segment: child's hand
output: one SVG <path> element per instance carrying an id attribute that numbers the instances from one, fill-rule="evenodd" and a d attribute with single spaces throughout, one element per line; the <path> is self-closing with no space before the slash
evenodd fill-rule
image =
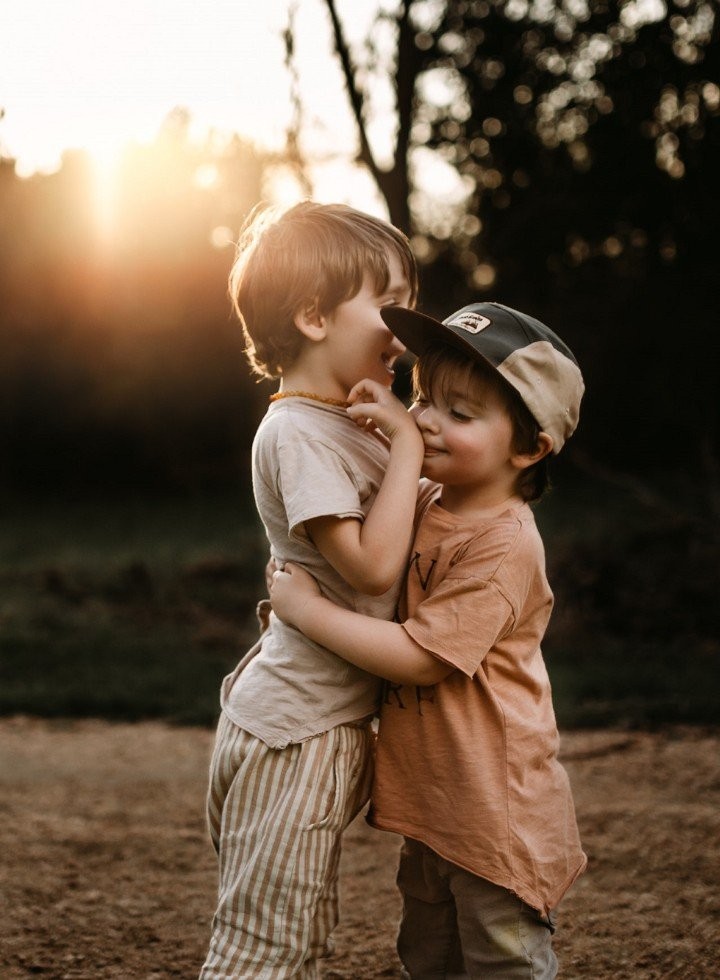
<path id="1" fill-rule="evenodd" d="M 400 400 L 386 387 L 368 378 L 357 383 L 351 390 L 348 396 L 348 414 L 360 427 L 379 430 L 390 441 L 400 434 L 408 434 L 409 438 L 415 439 L 419 433 L 414 420 Z"/>
<path id="2" fill-rule="evenodd" d="M 269 599 L 261 599 L 256 605 L 256 613 L 259 629 L 261 636 L 269 628 L 270 616 L 272 609 L 271 603 Z"/>
<path id="3" fill-rule="evenodd" d="M 299 620 L 309 601 L 314 598 L 322 596 L 319 587 L 315 579 L 308 573 L 298 566 L 288 562 L 282 571 L 274 571 L 270 592 L 273 611 L 279 618 L 288 624 L 300 628 Z"/>
<path id="4" fill-rule="evenodd" d="M 273 573 L 278 570 L 280 566 L 276 563 L 274 557 L 271 556 L 266 565 L 265 570 L 265 584 L 269 595 L 272 584 Z"/>

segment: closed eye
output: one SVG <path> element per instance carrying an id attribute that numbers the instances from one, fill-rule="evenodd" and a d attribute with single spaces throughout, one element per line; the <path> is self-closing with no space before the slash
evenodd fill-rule
<path id="1" fill-rule="evenodd" d="M 397 306 L 406 308 L 410 301 L 408 292 L 404 289 L 398 288 L 394 288 L 387 291 L 381 295 L 380 300 L 383 307 Z"/>

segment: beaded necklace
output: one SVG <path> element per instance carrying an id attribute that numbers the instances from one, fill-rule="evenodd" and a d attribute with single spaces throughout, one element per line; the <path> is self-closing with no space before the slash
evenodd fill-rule
<path id="1" fill-rule="evenodd" d="M 348 404 L 347 401 L 298 390 L 291 390 L 287 391 L 282 391 L 271 394 L 268 401 L 274 402 L 284 398 L 295 397 L 300 397 L 312 400 L 329 405 L 346 408 Z"/>

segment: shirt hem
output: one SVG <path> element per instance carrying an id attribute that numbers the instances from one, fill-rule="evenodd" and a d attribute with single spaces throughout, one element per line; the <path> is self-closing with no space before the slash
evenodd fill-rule
<path id="1" fill-rule="evenodd" d="M 470 873 L 486 880 L 515 894 L 523 902 L 547 916 L 556 909 L 562 899 L 577 878 L 583 873 L 587 866 L 587 857 L 583 854 L 579 866 L 567 879 L 544 898 L 510 876 L 501 874 L 486 867 L 481 871 L 468 865 L 447 851 L 420 828 L 409 829 L 378 818 L 371 809 L 366 818 L 368 824 L 376 829 L 401 835 L 426 845 L 442 858 Z"/>
<path id="2" fill-rule="evenodd" d="M 353 708 L 346 708 L 295 726 L 289 730 L 265 727 L 257 723 L 257 719 L 247 718 L 244 712 L 239 710 L 231 704 L 231 692 L 236 681 L 249 662 L 259 652 L 261 645 L 260 639 L 241 660 L 234 670 L 223 679 L 220 691 L 220 706 L 223 713 L 233 724 L 262 741 L 271 748 L 281 749 L 324 733 L 342 725 L 361 725 L 372 720 L 376 716 L 379 709 L 379 695 L 374 704 L 365 703 Z M 253 704 L 253 709 L 256 713 L 259 705 Z"/>
<path id="3" fill-rule="evenodd" d="M 375 711 L 363 711 L 358 714 L 353 713 L 348 716 L 344 713 L 303 725 L 288 732 L 280 732 L 275 729 L 269 730 L 244 717 L 243 713 L 234 711 L 231 706 L 221 702 L 221 708 L 226 717 L 236 726 L 264 742 L 269 748 L 282 749 L 290 745 L 302 742 L 342 726 L 362 727 L 370 723 L 375 716 Z"/>

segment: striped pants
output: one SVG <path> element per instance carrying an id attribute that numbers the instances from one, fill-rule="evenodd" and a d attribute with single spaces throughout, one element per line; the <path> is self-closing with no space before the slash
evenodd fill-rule
<path id="1" fill-rule="evenodd" d="M 370 726 L 345 725 L 283 749 L 275 749 L 234 725 L 223 713 L 220 719 L 211 766 L 208 811 L 210 834 L 219 857 L 219 896 L 209 951 L 200 975 L 201 980 L 284 980 L 290 978 L 313 980 L 319 976 L 317 959 L 327 952 L 329 937 L 338 920 L 337 884 L 341 834 L 368 799 L 371 775 L 372 737 Z"/>

